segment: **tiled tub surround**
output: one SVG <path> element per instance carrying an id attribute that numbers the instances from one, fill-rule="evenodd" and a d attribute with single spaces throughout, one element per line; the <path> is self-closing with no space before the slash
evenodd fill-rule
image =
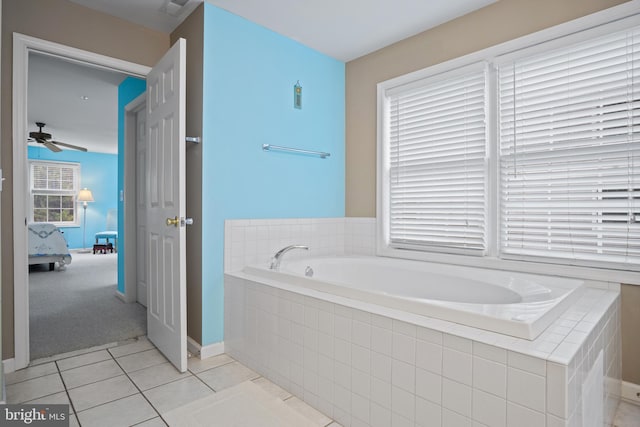
<path id="1" fill-rule="evenodd" d="M 295 292 L 276 283 L 255 283 L 241 272 L 225 276 L 225 351 L 234 357 L 345 426 L 518 426 L 571 426 L 580 427 L 589 425 L 583 418 L 583 399 L 585 379 L 602 351 L 607 386 L 603 409 L 606 425 L 611 425 L 620 394 L 620 363 L 619 292 L 601 289 L 588 289 L 582 297 L 535 341 L 523 340 L 434 319 L 344 300 L 342 304 Z"/>
<path id="2" fill-rule="evenodd" d="M 403 311 L 450 321 L 469 326 L 531 340 L 538 336 L 573 302 L 577 300 L 584 290 L 584 282 L 580 280 L 424 262 L 371 256 L 342 256 L 307 257 L 292 261 L 287 259 L 282 262 L 278 271 L 271 270 L 268 265 L 246 266 L 242 271 L 249 275 L 282 281 L 289 284 Z"/>
<path id="3" fill-rule="evenodd" d="M 588 426 L 597 416 L 599 406 L 607 425 L 611 425 L 620 394 L 620 351 L 619 284 L 593 283 L 576 302 L 534 341 L 520 339 L 288 285 L 279 281 L 253 277 L 238 271 L 245 265 L 266 263 L 276 250 L 291 244 L 307 244 L 312 247 L 313 255 L 373 253 L 375 222 L 371 219 L 334 219 L 274 220 L 227 220 L 225 250 L 225 351 L 346 426 L 425 426 Z M 606 380 L 604 390 L 592 385 L 593 369 L 600 363 Z M 287 257 L 301 257 L 293 251 Z"/>

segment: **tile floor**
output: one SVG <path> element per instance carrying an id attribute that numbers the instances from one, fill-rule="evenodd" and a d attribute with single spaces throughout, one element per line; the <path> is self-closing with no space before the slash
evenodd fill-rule
<path id="1" fill-rule="evenodd" d="M 169 425 L 167 420 L 175 419 L 182 408 L 192 407 L 195 402 L 204 402 L 222 391 L 227 392 L 250 382 L 294 412 L 297 419 L 305 419 L 304 425 L 316 427 L 340 427 L 340 425 L 284 390 L 225 354 L 203 360 L 191 357 L 188 361 L 188 372 L 179 373 L 145 337 L 117 345 L 111 345 L 70 353 L 36 361 L 28 368 L 6 375 L 7 403 L 27 403 L 70 404 L 70 426 L 106 426 L 110 427 L 125 426 L 155 427 Z M 618 410 L 614 427 L 640 427 L 640 407 L 622 402 Z M 253 401 L 255 392 L 244 400 Z M 179 425 L 190 425 L 183 421 Z"/>
<path id="2" fill-rule="evenodd" d="M 70 426 L 130 426 L 151 427 L 168 425 L 167 421 L 176 411 L 190 403 L 210 397 L 222 391 L 249 381 L 272 397 L 277 397 L 281 407 L 306 420 L 305 425 L 316 427 L 341 427 L 336 423 L 302 401 L 225 354 L 203 360 L 194 357 L 188 360 L 188 372 L 179 373 L 145 337 L 119 345 L 108 346 L 70 353 L 36 361 L 28 368 L 6 375 L 7 403 L 61 403 L 70 405 Z"/>

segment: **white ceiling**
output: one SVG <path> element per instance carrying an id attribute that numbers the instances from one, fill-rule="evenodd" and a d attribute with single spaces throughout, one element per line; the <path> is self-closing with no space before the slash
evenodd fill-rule
<path id="1" fill-rule="evenodd" d="M 29 132 L 37 130 L 35 122 L 45 122 L 44 131 L 51 134 L 54 140 L 85 147 L 92 152 L 117 153 L 117 96 L 118 86 L 126 76 L 120 73 L 93 68 L 53 57 L 31 53 L 29 59 L 28 96 L 28 108 L 27 115 Z M 31 145 L 40 145 L 32 141 Z"/>
<path id="2" fill-rule="evenodd" d="M 346 62 L 491 4 L 498 0 L 282 0 L 206 0 L 206 1 L 288 37 L 332 57 Z M 176 28 L 202 0 L 188 0 L 176 18 L 162 12 L 171 1 L 178 2 L 186 0 L 70 0 L 76 3 L 164 32 L 169 32 Z"/>

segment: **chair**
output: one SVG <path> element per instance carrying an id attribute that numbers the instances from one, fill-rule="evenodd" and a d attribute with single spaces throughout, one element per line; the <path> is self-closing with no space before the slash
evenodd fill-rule
<path id="1" fill-rule="evenodd" d="M 95 234 L 95 243 L 93 247 L 93 253 L 100 252 L 104 253 L 109 252 L 117 252 L 117 242 L 118 238 L 117 223 L 117 209 L 109 209 L 107 213 L 106 222 L 106 230 Z M 105 239 L 105 243 L 99 243 L 99 239 Z M 109 242 L 112 238 L 113 243 Z"/>

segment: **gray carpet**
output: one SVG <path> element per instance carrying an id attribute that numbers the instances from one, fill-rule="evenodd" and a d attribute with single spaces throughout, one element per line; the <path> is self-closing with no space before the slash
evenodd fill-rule
<path id="1" fill-rule="evenodd" d="M 31 360 L 113 342 L 121 341 L 146 334 L 146 309 L 138 303 L 124 303 L 116 296 L 117 268 L 117 254 L 80 254 L 72 253 L 73 261 L 64 271 L 48 271 L 48 265 L 31 266 L 29 276 L 30 324 L 30 346 Z"/>

